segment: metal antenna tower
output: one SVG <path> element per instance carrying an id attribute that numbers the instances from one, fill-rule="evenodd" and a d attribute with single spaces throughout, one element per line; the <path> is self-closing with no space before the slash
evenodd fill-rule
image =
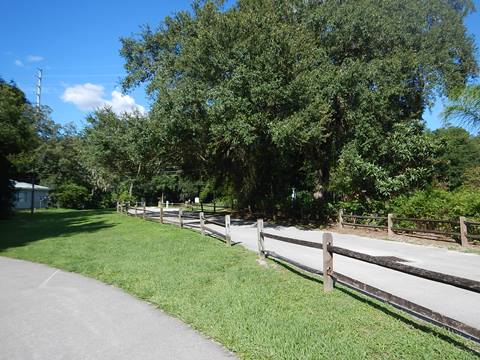
<path id="1" fill-rule="evenodd" d="M 40 106 L 41 98 L 41 93 L 42 75 L 43 71 L 42 69 L 38 69 L 37 78 L 36 98 L 36 105 L 39 109 Z"/>

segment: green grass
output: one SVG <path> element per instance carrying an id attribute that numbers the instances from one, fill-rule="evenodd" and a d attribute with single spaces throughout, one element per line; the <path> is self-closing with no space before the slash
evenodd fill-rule
<path id="1" fill-rule="evenodd" d="M 327 295 L 323 293 L 320 280 L 313 280 L 269 260 L 268 267 L 258 265 L 256 255 L 238 246 L 228 248 L 222 243 L 210 237 L 204 237 L 192 231 L 146 221 L 106 211 L 78 211 L 56 210 L 38 212 L 33 218 L 26 214 L 19 214 L 14 219 L 0 222 L 0 255 L 30 260 L 86 275 L 121 288 L 179 318 L 204 334 L 216 340 L 245 359 L 430 359 L 434 358 L 451 359 L 479 358 L 470 349 L 478 349 L 476 345 L 444 330 L 419 323 L 387 306 L 340 287 Z"/>

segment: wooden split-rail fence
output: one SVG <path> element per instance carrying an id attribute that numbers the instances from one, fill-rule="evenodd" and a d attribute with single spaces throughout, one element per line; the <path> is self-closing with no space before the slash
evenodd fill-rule
<path id="1" fill-rule="evenodd" d="M 480 330 L 469 325 L 434 311 L 425 307 L 340 273 L 334 270 L 334 254 L 350 258 L 417 277 L 445 284 L 475 293 L 480 293 L 480 282 L 473 280 L 407 265 L 397 259 L 373 256 L 333 245 L 333 238 L 331 233 L 323 233 L 321 242 L 315 242 L 282 236 L 264 231 L 263 220 L 257 220 L 258 252 L 261 257 L 266 257 L 290 264 L 309 273 L 323 276 L 323 287 L 325 292 L 331 292 L 336 282 L 379 300 L 388 303 L 397 308 L 429 322 L 449 329 L 476 342 L 480 342 Z M 293 244 L 300 246 L 322 250 L 323 269 L 319 270 L 305 265 L 296 261 L 267 249 L 265 242 L 265 238 L 273 240 Z"/>
<path id="2" fill-rule="evenodd" d="M 338 216 L 338 223 L 341 228 L 347 226 L 357 228 L 365 228 L 386 230 L 389 238 L 394 239 L 396 234 L 424 235 L 437 240 L 447 240 L 458 242 L 461 246 L 466 247 L 470 245 L 470 242 L 480 241 L 480 222 L 468 220 L 464 216 L 460 216 L 458 220 L 436 219 L 427 219 L 400 217 L 393 214 L 388 214 L 387 216 L 365 215 L 346 214 L 340 209 Z M 441 236 L 441 239 L 431 237 L 433 236 Z"/>
<path id="3" fill-rule="evenodd" d="M 463 336 L 480 343 L 480 330 L 474 327 L 403 298 L 335 271 L 334 264 L 334 255 L 346 257 L 424 279 L 452 286 L 475 293 L 480 293 L 480 282 L 474 280 L 437 272 L 407 265 L 398 259 L 374 256 L 333 245 L 333 235 L 327 232 L 323 233 L 321 242 L 316 242 L 282 236 L 265 231 L 263 219 L 257 219 L 257 231 L 258 253 L 261 258 L 268 258 L 292 265 L 311 274 L 323 276 L 323 291 L 329 294 L 337 283 L 383 302 L 387 303 L 418 318 L 448 329 Z M 147 220 L 152 220 L 176 225 L 182 228 L 187 227 L 199 231 L 203 235 L 208 235 L 224 241 L 228 246 L 232 245 L 230 215 L 225 215 L 224 221 L 219 220 L 219 216 L 207 217 L 204 212 L 195 213 L 183 211 L 164 211 L 161 206 L 158 212 L 146 209 L 145 202 L 132 207 L 128 203 L 117 204 L 117 211 L 129 215 L 140 217 Z M 265 239 L 283 242 L 305 247 L 322 250 L 322 270 L 313 268 L 267 249 Z M 224 233 L 207 226 L 209 224 L 225 227 Z"/>
<path id="4" fill-rule="evenodd" d="M 194 229 L 198 229 L 202 235 L 207 235 L 212 236 L 225 242 L 228 246 L 232 246 L 231 235 L 231 218 L 229 214 L 223 216 L 212 213 L 185 211 L 183 209 L 173 210 L 167 210 L 160 206 L 158 212 L 147 209 L 145 202 L 137 203 L 131 207 L 129 202 L 125 203 L 117 203 L 117 212 L 123 213 L 148 220 L 158 221 L 163 224 L 171 224 L 179 226 L 181 228 L 188 227 Z M 216 225 L 224 228 L 224 232 L 218 231 L 208 226 L 208 224 Z"/>

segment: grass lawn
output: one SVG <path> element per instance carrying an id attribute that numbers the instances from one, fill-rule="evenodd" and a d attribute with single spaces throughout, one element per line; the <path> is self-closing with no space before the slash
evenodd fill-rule
<path id="1" fill-rule="evenodd" d="M 479 358 L 470 349 L 478 349 L 475 344 L 441 329 L 421 324 L 391 307 L 369 299 L 339 286 L 330 294 L 324 295 L 321 282 L 298 274 L 271 261 L 268 267 L 258 265 L 256 255 L 238 246 L 228 248 L 218 240 L 169 225 L 162 225 L 106 211 L 49 210 L 38 212 L 33 218 L 26 214 L 20 214 L 11 220 L 0 222 L 0 255 L 29 260 L 90 276 L 123 289 L 134 296 L 148 301 L 221 343 L 244 359 L 411 359 L 456 359 Z"/>

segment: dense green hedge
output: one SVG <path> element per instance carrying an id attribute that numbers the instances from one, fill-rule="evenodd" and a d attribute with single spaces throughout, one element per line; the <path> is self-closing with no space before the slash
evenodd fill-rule
<path id="1" fill-rule="evenodd" d="M 401 216 L 419 218 L 446 219 L 453 219 L 462 216 L 472 219 L 480 219 L 480 189 L 471 187 L 462 187 L 452 191 L 436 188 L 430 188 L 408 194 L 398 196 L 388 202 L 378 201 L 347 201 L 338 203 L 335 210 L 342 209 L 347 213 L 362 214 L 380 214 L 384 215 L 391 213 Z"/>
<path id="2" fill-rule="evenodd" d="M 387 211 L 400 215 L 410 217 L 426 218 L 443 219 L 456 218 L 460 216 L 465 216 L 469 218 L 480 218 L 480 190 L 471 188 L 462 187 L 453 191 L 448 191 L 440 189 L 430 189 L 422 191 L 418 191 L 410 195 L 404 195 L 396 198 L 388 204 Z"/>

